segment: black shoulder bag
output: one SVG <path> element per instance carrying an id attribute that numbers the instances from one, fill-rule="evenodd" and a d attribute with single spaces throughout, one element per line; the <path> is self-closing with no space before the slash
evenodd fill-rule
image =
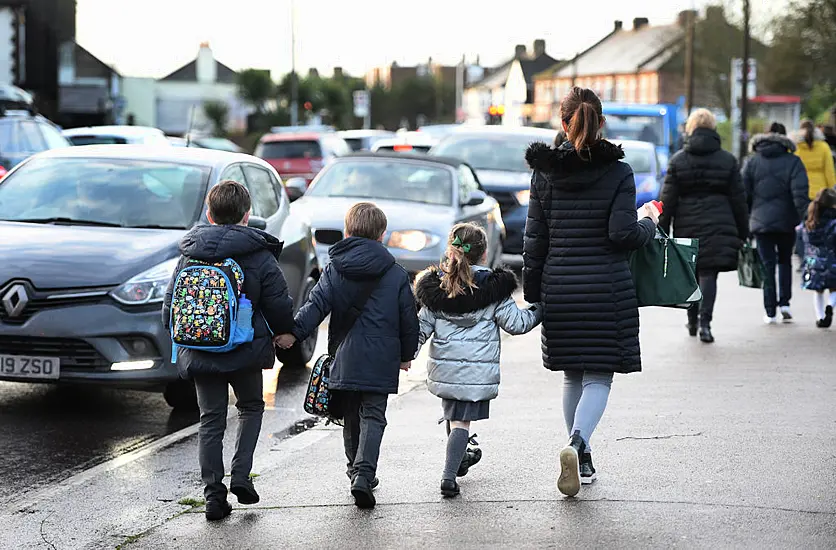
<path id="1" fill-rule="evenodd" d="M 366 304 L 386 272 L 381 277 L 364 283 L 358 295 L 347 312 L 341 326 L 335 327 L 333 331 L 329 331 L 328 352 L 318 358 L 312 370 L 310 381 L 304 404 L 304 410 L 309 414 L 326 418 L 329 423 L 341 424 L 342 413 L 332 404 L 332 395 L 328 387 L 331 366 L 339 348 L 361 315 Z"/>

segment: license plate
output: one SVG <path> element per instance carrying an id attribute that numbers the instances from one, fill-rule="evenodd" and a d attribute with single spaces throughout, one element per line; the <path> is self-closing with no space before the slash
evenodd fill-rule
<path id="1" fill-rule="evenodd" d="M 0 355 L 0 376 L 12 378 L 31 379 L 58 379 L 60 374 L 60 359 L 52 357 L 40 357 Z"/>

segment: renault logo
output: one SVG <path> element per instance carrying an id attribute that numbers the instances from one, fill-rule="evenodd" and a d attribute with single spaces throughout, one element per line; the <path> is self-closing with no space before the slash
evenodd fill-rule
<path id="1" fill-rule="evenodd" d="M 20 284 L 15 284 L 9 288 L 2 296 L 0 299 L 5 310 L 9 317 L 13 318 L 18 316 L 22 313 L 29 301 L 24 285 Z"/>

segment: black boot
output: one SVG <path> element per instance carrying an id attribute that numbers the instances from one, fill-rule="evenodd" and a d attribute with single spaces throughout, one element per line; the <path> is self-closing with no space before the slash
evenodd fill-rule
<path id="1" fill-rule="evenodd" d="M 460 488 L 458 484 L 455 480 L 442 480 L 441 485 L 441 491 L 442 495 L 446 498 L 451 498 L 456 496 L 460 494 Z"/>
<path id="2" fill-rule="evenodd" d="M 710 325 L 706 324 L 700 325 L 699 336 L 700 340 L 704 343 L 713 343 L 715 340 L 711 331 Z"/>
<path id="3" fill-rule="evenodd" d="M 205 516 L 207 521 L 218 521 L 223 519 L 230 515 L 232 511 L 232 507 L 228 501 L 224 499 L 225 500 L 207 500 L 205 508 Z"/>
<path id="4" fill-rule="evenodd" d="M 251 480 L 247 480 L 245 483 L 231 484 L 230 488 L 230 492 L 236 496 L 240 504 L 249 505 L 259 503 L 260 498 Z"/>
<path id="5" fill-rule="evenodd" d="M 687 309 L 688 321 L 687 326 L 690 337 L 696 337 L 698 332 L 698 308 L 692 307 Z"/>
<path id="6" fill-rule="evenodd" d="M 579 432 L 575 431 L 566 447 L 561 450 L 559 456 L 560 460 L 561 472 L 557 482 L 558 490 L 563 494 L 571 497 L 575 496 L 579 492 L 581 487 L 580 470 L 580 458 L 583 454 L 586 446 Z"/>
<path id="7" fill-rule="evenodd" d="M 596 478 L 596 471 L 593 465 L 590 451 L 582 454 L 580 465 L 580 472 L 581 484 L 592 484 Z"/>

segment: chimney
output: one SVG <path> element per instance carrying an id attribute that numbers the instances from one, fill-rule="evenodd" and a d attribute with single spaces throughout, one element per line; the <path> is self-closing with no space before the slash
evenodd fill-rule
<path id="1" fill-rule="evenodd" d="M 308 73 L 308 77 L 313 78 L 315 78 L 319 77 L 318 70 L 315 68 L 310 68 Z"/>
<path id="2" fill-rule="evenodd" d="M 343 77 L 343 71 L 342 67 L 334 67 L 333 72 L 333 77 L 338 79 Z"/>
<path id="3" fill-rule="evenodd" d="M 707 6 L 706 9 L 706 20 L 721 21 L 726 21 L 724 10 L 723 6 Z"/>
<path id="4" fill-rule="evenodd" d="M 634 18 L 633 23 L 633 30 L 638 30 L 648 25 L 649 23 L 649 19 L 647 18 L 642 17 L 640 18 Z"/>
<path id="5" fill-rule="evenodd" d="M 200 46 L 196 62 L 196 77 L 198 82 L 207 83 L 214 83 L 217 79 L 217 65 L 208 42 L 203 42 Z"/>
<path id="6" fill-rule="evenodd" d="M 527 49 L 525 45 L 516 45 L 515 48 L 515 52 L 514 57 L 519 59 L 525 57 L 527 53 Z"/>
<path id="7" fill-rule="evenodd" d="M 682 28 L 686 28 L 688 24 L 689 20 L 689 16 L 692 16 L 695 21 L 699 13 L 695 10 L 685 10 L 678 13 L 677 19 L 677 24 Z"/>
<path id="8" fill-rule="evenodd" d="M 534 41 L 533 49 L 534 51 L 534 58 L 538 58 L 546 53 L 545 50 L 545 39 L 538 39 Z"/>
<path id="9" fill-rule="evenodd" d="M 620 20 L 615 20 L 614 23 L 614 31 L 619 31 L 623 29 L 623 22 Z"/>

